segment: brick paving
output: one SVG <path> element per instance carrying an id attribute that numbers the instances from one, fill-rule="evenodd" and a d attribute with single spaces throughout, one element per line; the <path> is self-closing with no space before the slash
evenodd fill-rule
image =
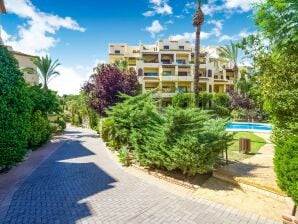
<path id="1" fill-rule="evenodd" d="M 14 194 L 4 220 L 0 220 L 0 223 L 26 223 L 54 223 L 84 223 L 88 224 L 101 223 L 187 223 L 225 223 L 229 224 L 238 223 L 278 223 L 254 214 L 244 213 L 238 210 L 205 200 L 194 200 L 173 194 L 134 176 L 126 172 L 109 157 L 104 146 L 92 131 L 71 128 L 66 131 L 65 137 L 69 140 L 27 178 Z"/>

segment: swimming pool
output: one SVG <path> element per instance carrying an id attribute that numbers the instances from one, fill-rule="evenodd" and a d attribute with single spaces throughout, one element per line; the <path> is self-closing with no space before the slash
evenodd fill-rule
<path id="1" fill-rule="evenodd" d="M 226 131 L 242 131 L 259 132 L 272 132 L 272 127 L 270 124 L 252 123 L 232 122 L 228 124 L 226 128 Z"/>

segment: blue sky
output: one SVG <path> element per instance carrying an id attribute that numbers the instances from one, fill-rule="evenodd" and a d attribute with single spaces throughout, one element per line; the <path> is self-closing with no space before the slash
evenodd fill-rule
<path id="1" fill-rule="evenodd" d="M 9 14 L 1 16 L 2 36 L 6 44 L 11 45 L 15 49 L 27 53 L 38 55 L 50 54 L 53 59 L 59 59 L 61 76 L 50 83 L 52 89 L 59 91 L 59 94 L 77 93 L 83 82 L 87 79 L 96 63 L 108 61 L 108 44 L 118 42 L 132 44 L 137 44 L 141 41 L 147 44 L 153 43 L 157 40 L 166 38 L 179 39 L 184 38 L 192 40 L 193 36 L 192 18 L 195 8 L 196 0 L 86 0 L 82 1 L 66 0 L 4 0 Z M 252 16 L 251 4 L 258 0 L 209 0 L 208 4 L 203 5 L 203 10 L 205 14 L 205 22 L 202 29 L 202 46 L 227 44 L 231 40 L 237 40 L 255 31 Z"/>

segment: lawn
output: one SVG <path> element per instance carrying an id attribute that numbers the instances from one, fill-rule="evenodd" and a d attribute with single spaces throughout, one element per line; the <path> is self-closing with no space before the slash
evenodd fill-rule
<path id="1" fill-rule="evenodd" d="M 262 138 L 258 136 L 253 133 L 249 132 L 239 132 L 234 135 L 234 139 L 232 144 L 228 149 L 228 154 L 229 160 L 241 161 L 242 160 L 250 157 L 256 154 L 260 149 L 260 148 L 266 144 L 266 141 Z M 251 151 L 249 154 L 245 154 L 239 153 L 239 139 L 241 138 L 247 138 L 251 140 Z"/>

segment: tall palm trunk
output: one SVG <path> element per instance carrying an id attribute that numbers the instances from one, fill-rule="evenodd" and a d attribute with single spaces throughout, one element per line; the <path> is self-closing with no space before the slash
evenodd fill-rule
<path id="1" fill-rule="evenodd" d="M 195 68 L 194 81 L 194 85 L 195 103 L 198 108 L 199 106 L 199 84 L 200 78 L 199 74 L 200 70 L 200 41 L 201 25 L 203 24 L 204 20 L 204 15 L 201 9 L 201 0 L 198 0 L 198 7 L 193 19 L 193 24 L 196 28 L 195 50 Z"/>

